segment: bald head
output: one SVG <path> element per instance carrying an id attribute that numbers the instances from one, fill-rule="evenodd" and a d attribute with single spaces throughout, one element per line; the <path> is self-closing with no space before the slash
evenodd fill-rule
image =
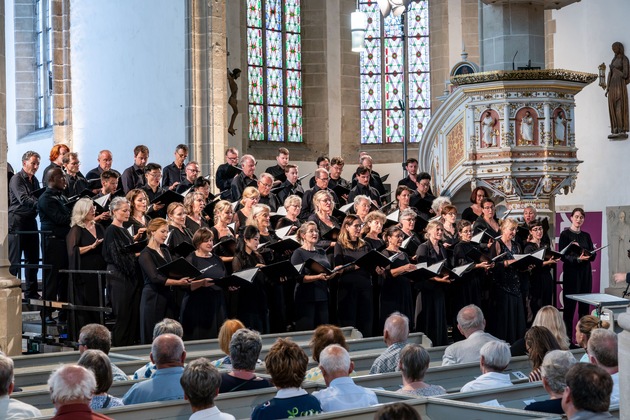
<path id="1" fill-rule="evenodd" d="M 184 344 L 181 338 L 176 335 L 170 333 L 166 333 L 155 338 L 152 344 L 150 359 L 156 364 L 158 369 L 161 369 L 171 367 L 183 366 L 186 355 Z"/>
<path id="2" fill-rule="evenodd" d="M 384 339 L 388 346 L 395 343 L 404 342 L 408 339 L 409 331 L 409 321 L 407 317 L 399 312 L 394 312 L 386 319 L 384 327 Z"/>
<path id="3" fill-rule="evenodd" d="M 466 306 L 460 310 L 457 316 L 458 327 L 460 331 L 466 338 L 474 332 L 480 330 L 484 330 L 485 326 L 485 321 L 484 316 L 480 308 L 473 304 Z"/>

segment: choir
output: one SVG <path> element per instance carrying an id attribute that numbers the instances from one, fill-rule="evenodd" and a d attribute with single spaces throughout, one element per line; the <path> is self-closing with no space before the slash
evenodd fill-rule
<path id="1" fill-rule="evenodd" d="M 289 163 L 289 149 L 279 148 L 276 164 L 257 177 L 255 158 L 229 147 L 215 177 L 218 194 L 210 194 L 210 181 L 200 174 L 197 162 L 185 163 L 189 149 L 177 144 L 174 162 L 165 166 L 149 162 L 149 148 L 141 145 L 134 148 L 134 164 L 121 175 L 112 168 L 112 154 L 106 150 L 99 152 L 98 165 L 84 177 L 79 169 L 79 157 L 66 147 L 55 146 L 50 154 L 51 165 L 44 171 L 45 190 L 35 176 L 41 160 L 36 152 L 24 153 L 21 170 L 10 179 L 9 232 L 12 272 L 18 273 L 23 253 L 27 264 L 35 264 L 38 242 L 36 216 L 41 220 L 43 259 L 51 265 L 46 274 L 46 300 L 67 300 L 67 284 L 63 269 L 77 270 L 70 293 L 76 304 L 96 307 L 103 292 L 116 320 L 113 330 L 113 344 L 117 346 L 150 342 L 154 324 L 166 317 L 181 319 L 186 339 L 214 338 L 225 318 L 238 318 L 248 327 L 264 333 L 309 329 L 328 323 L 358 328 L 365 336 L 379 334 L 388 315 L 397 310 L 415 321 L 415 330 L 425 332 L 435 345 L 448 344 L 448 327 L 455 327 L 457 311 L 469 304 L 480 305 L 488 316 L 488 332 L 511 343 L 523 336 L 526 325 L 541 307 L 550 304 L 554 293 L 552 271 L 555 262 L 562 258 L 568 271 L 575 272 L 575 292 L 588 289 L 593 246 L 587 233 L 580 230 L 585 212 L 575 209 L 572 227 L 559 238 L 565 253 L 551 252 L 547 234 L 531 207 L 523 225 L 512 219 L 498 220 L 493 201 L 481 186 L 472 190 L 471 204 L 457 221 L 458 210 L 446 198 L 432 196 L 429 174 L 418 171 L 418 160 L 411 158 L 405 164 L 409 174 L 398 183 L 393 201 L 384 191 L 382 178 L 372 169 L 372 159 L 364 154 L 352 180 L 342 179 L 343 157 L 319 157 L 311 188 L 304 189 L 297 165 Z M 26 298 L 37 297 L 35 270 L 30 265 L 26 271 Z M 99 290 L 94 274 L 80 274 L 81 270 L 108 270 L 106 290 Z M 76 311 L 77 327 L 99 320 L 96 312 Z"/>

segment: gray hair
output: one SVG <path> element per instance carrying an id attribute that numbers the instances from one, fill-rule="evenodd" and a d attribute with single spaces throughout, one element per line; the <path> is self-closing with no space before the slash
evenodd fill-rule
<path id="1" fill-rule="evenodd" d="M 151 353 L 155 364 L 159 365 L 168 363 L 179 362 L 185 350 L 183 340 L 174 334 L 167 333 L 158 336 L 153 341 L 151 349 Z"/>
<path id="2" fill-rule="evenodd" d="M 321 179 L 323 174 L 329 175 L 329 171 L 324 168 L 319 168 L 314 171 L 314 175 L 316 179 Z"/>
<path id="3" fill-rule="evenodd" d="M 413 209 L 409 208 L 400 212 L 399 215 L 398 221 L 400 222 L 403 218 L 408 218 L 410 217 L 414 219 L 418 216 L 416 212 Z"/>
<path id="4" fill-rule="evenodd" d="M 240 162 L 241 165 L 247 161 L 250 160 L 255 164 L 256 164 L 256 161 L 253 155 L 249 154 L 246 154 L 241 157 Z"/>
<path id="5" fill-rule="evenodd" d="M 389 335 L 394 342 L 403 342 L 407 340 L 409 335 L 409 321 L 408 317 L 403 314 L 399 312 L 393 312 L 386 320 L 384 326 L 384 331 L 388 331 Z"/>
<path id="6" fill-rule="evenodd" d="M 183 337 L 183 328 L 181 324 L 177 321 L 169 318 L 165 318 L 154 326 L 153 333 L 153 341 L 160 335 L 168 333 L 173 334 L 179 337 Z"/>
<path id="7" fill-rule="evenodd" d="M 108 391 L 112 384 L 113 380 L 113 376 L 110 359 L 105 353 L 100 350 L 96 350 L 88 349 L 81 355 L 77 363 L 80 366 L 82 366 L 92 371 L 95 377 L 97 385 L 94 391 L 94 394 L 99 394 Z"/>
<path id="8" fill-rule="evenodd" d="M 24 153 L 22 157 L 22 162 L 25 162 L 29 160 L 33 157 L 37 157 L 36 158 L 41 160 L 41 158 L 39 154 L 37 152 L 33 151 L 28 151 Z"/>
<path id="9" fill-rule="evenodd" d="M 109 206 L 109 210 L 111 215 L 113 216 L 113 213 L 124 205 L 130 205 L 129 201 L 124 197 L 114 197 Z"/>
<path id="10" fill-rule="evenodd" d="M 426 349 L 419 344 L 408 344 L 400 351 L 400 369 L 404 377 L 411 381 L 419 381 L 423 380 L 430 363 L 430 356 Z"/>
<path id="11" fill-rule="evenodd" d="M 440 196 L 436 197 L 431 206 L 431 208 L 435 213 L 439 215 L 441 212 L 441 208 L 442 208 L 447 205 L 451 205 L 452 204 L 450 198 L 445 196 Z"/>
<path id="12" fill-rule="evenodd" d="M 270 174 L 266 172 L 260 174 L 258 178 L 260 182 L 263 178 L 269 178 L 272 182 L 273 183 L 275 181 L 274 177 Z"/>
<path id="13" fill-rule="evenodd" d="M 52 373 L 47 383 L 50 391 L 52 403 L 67 403 L 67 402 L 80 400 L 89 403 L 96 388 L 96 380 L 94 374 L 89 370 L 84 367 L 70 364 L 66 364 L 61 366 Z"/>
<path id="14" fill-rule="evenodd" d="M 214 405 L 214 399 L 220 387 L 222 380 L 220 372 L 216 369 L 208 359 L 202 357 L 191 362 L 186 366 L 180 379 L 180 383 L 186 397 L 190 402 L 191 406 L 195 408 L 205 408 Z"/>
<path id="15" fill-rule="evenodd" d="M 482 330 L 484 327 L 484 316 L 482 310 L 477 306 L 473 304 L 466 306 L 459 311 L 457 315 L 457 322 L 462 330 L 466 331 L 471 330 Z"/>
<path id="16" fill-rule="evenodd" d="M 328 374 L 339 373 L 343 373 L 347 375 L 349 373 L 351 362 L 349 354 L 347 350 L 338 344 L 331 344 L 324 348 L 319 355 L 319 362 L 321 369 L 325 370 Z"/>
<path id="17" fill-rule="evenodd" d="M 0 353 L 0 397 L 3 396 L 8 395 L 10 386 L 14 380 L 14 363 L 12 359 Z"/>
<path id="18" fill-rule="evenodd" d="M 493 340 L 482 346 L 480 350 L 480 355 L 483 359 L 485 367 L 492 371 L 501 372 L 505 370 L 509 364 L 511 356 L 510 349 L 507 343 L 503 342 L 504 341 Z"/>
<path id="19" fill-rule="evenodd" d="M 269 206 L 265 204 L 256 204 L 251 208 L 251 213 L 247 220 L 246 224 L 254 226 L 260 229 L 258 222 L 256 219 L 257 216 L 262 213 L 266 213 L 270 214 L 271 210 Z"/>
<path id="20" fill-rule="evenodd" d="M 353 201 L 355 209 L 357 205 L 361 203 L 361 201 L 366 201 L 369 203 L 371 202 L 371 198 L 365 195 L 357 195 Z"/>
<path id="21" fill-rule="evenodd" d="M 300 207 L 301 207 L 302 201 L 301 197 L 297 195 L 290 195 L 285 199 L 283 204 L 285 208 L 286 208 L 294 204 Z"/>
<path id="22" fill-rule="evenodd" d="M 78 200 L 74 205 L 72 210 L 71 223 L 71 227 L 77 225 L 85 229 L 85 217 L 89 214 L 92 209 L 94 205 L 91 199 L 85 197 Z"/>
<path id="23" fill-rule="evenodd" d="M 597 328 L 592 331 L 588 341 L 587 350 L 588 354 L 596 359 L 598 364 L 604 367 L 609 368 L 618 367 L 618 337 L 613 331 L 603 328 Z"/>
<path id="24" fill-rule="evenodd" d="M 230 356 L 232 363 L 233 369 L 254 370 L 262 347 L 262 341 L 259 333 L 255 331 L 247 329 L 238 329 L 233 335 L 230 342 Z"/>
<path id="25" fill-rule="evenodd" d="M 541 375 L 546 381 L 550 389 L 555 393 L 562 393 L 566 387 L 565 377 L 570 368 L 576 363 L 576 359 L 570 351 L 558 350 L 552 350 L 545 355 L 541 368 Z"/>

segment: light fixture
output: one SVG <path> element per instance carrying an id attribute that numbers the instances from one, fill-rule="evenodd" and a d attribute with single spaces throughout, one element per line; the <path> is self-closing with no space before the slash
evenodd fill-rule
<path id="1" fill-rule="evenodd" d="M 366 13 L 357 10 L 351 13 L 351 24 L 352 42 L 352 46 L 351 50 L 354 52 L 360 52 L 364 50 L 364 41 L 368 22 Z"/>
<path id="2" fill-rule="evenodd" d="M 607 86 L 606 77 L 606 65 L 607 64 L 603 63 L 598 66 L 598 72 L 599 86 L 603 89 L 605 90 Z"/>

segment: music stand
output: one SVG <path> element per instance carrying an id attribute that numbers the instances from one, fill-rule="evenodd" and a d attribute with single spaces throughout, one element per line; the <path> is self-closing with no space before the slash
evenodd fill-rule
<path id="1" fill-rule="evenodd" d="M 606 307 L 617 306 L 621 306 L 626 307 L 630 305 L 630 300 L 616 296 L 602 293 L 590 293 L 586 294 L 577 294 L 569 295 L 565 296 L 566 298 L 585 303 L 597 307 L 597 312 L 599 318 L 602 312 L 602 309 Z"/>

